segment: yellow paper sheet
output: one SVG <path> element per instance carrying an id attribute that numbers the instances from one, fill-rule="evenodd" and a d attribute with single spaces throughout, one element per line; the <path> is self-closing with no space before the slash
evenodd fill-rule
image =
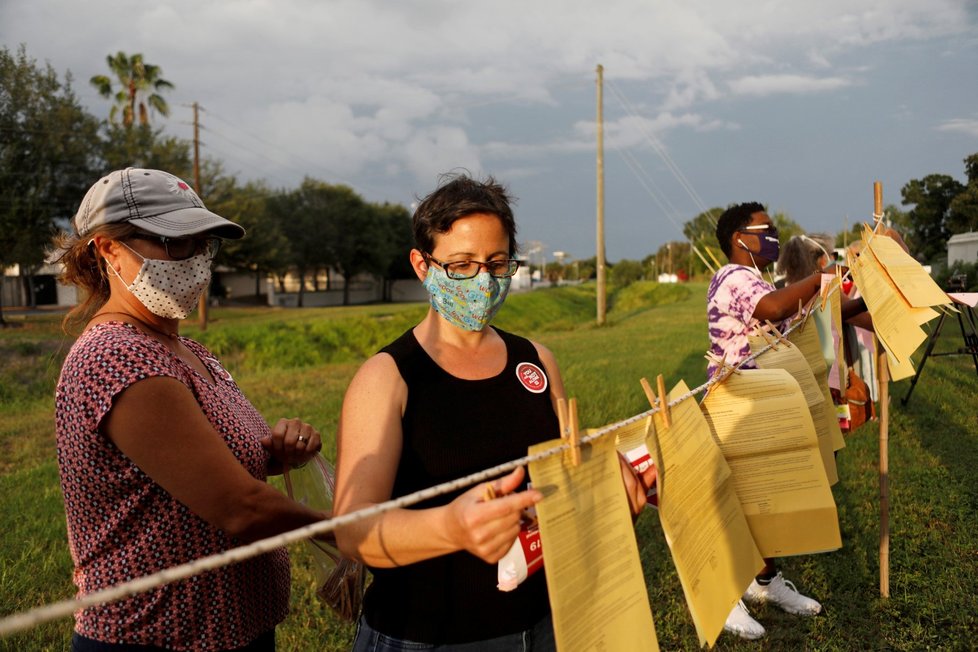
<path id="1" fill-rule="evenodd" d="M 863 224 L 863 238 L 870 243 L 868 249 L 885 274 L 890 285 L 906 303 L 916 324 L 922 326 L 939 315 L 928 306 L 951 305 L 951 299 L 934 281 L 923 267 L 907 253 L 891 237 L 878 234 L 874 235 L 867 226 Z"/>
<path id="2" fill-rule="evenodd" d="M 616 449 L 632 466 L 637 472 L 642 473 L 655 463 L 647 444 L 648 437 L 653 427 L 653 421 L 651 416 L 646 418 L 614 429 L 612 433 L 606 433 L 608 437 L 614 436 Z M 647 505 L 651 507 L 657 507 L 658 503 L 657 492 L 657 487 L 652 487 L 647 494 Z M 589 429 L 589 433 L 597 429 Z"/>
<path id="3" fill-rule="evenodd" d="M 613 437 L 616 449 L 632 463 L 634 455 L 650 455 L 646 445 L 648 436 L 652 427 L 652 418 L 648 417 L 632 423 L 616 428 L 605 436 Z M 598 429 L 589 429 L 588 434 L 595 431 Z"/>
<path id="4" fill-rule="evenodd" d="M 905 362 L 899 362 L 887 349 L 886 353 L 887 359 L 887 368 L 890 380 L 895 381 L 901 380 L 915 375 L 916 371 L 913 365 L 912 359 L 908 358 Z"/>
<path id="5" fill-rule="evenodd" d="M 788 336 L 789 341 L 796 345 L 808 363 L 818 384 L 824 407 L 824 413 L 820 411 L 813 411 L 813 420 L 816 414 L 824 422 L 820 427 L 816 421 L 816 431 L 827 430 L 831 439 L 833 452 L 840 450 L 845 447 L 845 441 L 835 415 L 834 405 L 828 385 L 828 369 L 819 353 L 820 349 L 817 333 L 811 333 L 806 327 L 793 330 Z"/>
<path id="6" fill-rule="evenodd" d="M 857 287 L 864 298 L 868 309 L 872 317 L 875 332 L 878 338 L 898 362 L 903 363 L 907 362 L 914 351 L 926 338 L 926 334 L 920 327 L 921 310 L 930 310 L 913 308 L 901 294 L 873 254 L 872 250 L 867 248 L 857 257 L 850 257 L 850 269 Z"/>
<path id="7" fill-rule="evenodd" d="M 920 263 L 907 253 L 891 237 L 877 234 L 868 239 L 870 249 L 908 303 L 914 307 L 922 307 L 948 304 L 952 301 L 930 276 Z M 864 239 L 868 236 L 864 232 Z"/>
<path id="8" fill-rule="evenodd" d="M 864 224 L 863 237 L 870 243 L 869 252 L 883 271 L 890 289 L 898 293 L 906 306 L 915 324 L 922 326 L 939 315 L 931 306 L 952 304 L 951 298 L 941 290 L 922 266 L 908 254 L 891 237 L 877 234 L 873 236 Z M 911 295 L 917 303 L 911 302 Z M 889 262 L 884 261 L 885 256 Z"/>
<path id="9" fill-rule="evenodd" d="M 581 463 L 573 468 L 561 453 L 528 463 L 533 486 L 542 491 L 545 497 L 536 507 L 545 554 L 546 576 L 552 610 L 557 649 L 564 651 L 591 650 L 659 650 L 645 582 L 613 437 L 606 436 L 581 447 Z M 532 455 L 563 444 L 560 439 L 529 447 Z"/>
<path id="10" fill-rule="evenodd" d="M 663 531 L 677 570 L 699 639 L 700 648 L 705 644 L 712 646 L 723 629 L 726 617 L 764 563 L 750 532 L 744 513 L 733 486 L 730 469 L 724 459 L 694 398 L 690 397 L 671 408 L 671 426 L 667 428 L 660 413 L 654 415 L 656 425 L 647 448 L 663 458 L 656 460 L 659 471 L 659 516 Z M 670 392 L 669 401 L 689 392 L 685 383 L 681 382 Z"/>
<path id="11" fill-rule="evenodd" d="M 773 557 L 820 552 L 842 547 L 837 512 L 819 451 L 813 422 L 799 385 L 786 370 L 779 369 L 756 369 L 733 374 L 718 386 L 713 387 L 700 406 L 733 474 L 734 484 L 756 544 L 764 557 Z"/>
<path id="12" fill-rule="evenodd" d="M 789 372 L 799 384 L 810 412 L 818 441 L 820 455 L 825 469 L 826 475 L 830 485 L 839 481 L 835 461 L 831 423 L 834 422 L 838 430 L 838 424 L 834 408 L 827 406 L 820 386 L 811 367 L 797 345 L 788 346 L 782 343 L 775 348 L 771 348 L 755 358 L 755 364 L 762 369 L 783 369 Z M 763 338 L 755 335 L 748 338 L 752 353 L 762 350 L 767 345 Z M 806 325 L 814 331 L 814 324 L 810 322 Z M 826 367 L 822 357 L 822 368 Z"/>
<path id="13" fill-rule="evenodd" d="M 646 469 L 648 464 L 655 463 L 647 446 L 647 441 L 653 425 L 652 417 L 648 417 L 628 424 L 614 427 L 608 430 L 613 424 L 595 428 L 589 428 L 585 430 L 585 435 L 591 435 L 599 431 L 606 431 L 604 436 L 614 439 L 616 450 L 632 464 L 638 459 L 646 461 L 640 471 Z"/>
<path id="14" fill-rule="evenodd" d="M 822 295 L 827 297 L 824 308 L 830 312 L 834 339 L 837 345 L 836 360 L 836 367 L 838 373 L 837 384 L 840 390 L 846 387 L 846 367 L 844 345 L 843 324 L 841 314 L 842 293 L 841 288 L 841 277 L 838 273 L 827 283 L 823 274 Z"/>

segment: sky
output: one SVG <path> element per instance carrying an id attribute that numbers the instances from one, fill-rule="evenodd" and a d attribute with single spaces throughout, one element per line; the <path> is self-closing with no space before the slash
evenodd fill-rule
<path id="1" fill-rule="evenodd" d="M 741 0 L 561 0 L 471 2 L 347 0 L 158 0 L 0 0 L 0 45 L 14 50 L 23 43 L 30 57 L 73 76 L 76 95 L 92 114 L 106 118 L 111 105 L 87 82 L 92 75 L 108 73 L 105 57 L 114 52 L 141 53 L 176 87 L 165 94 L 172 115 L 153 119 L 175 137 L 192 138 L 192 102 L 200 103 L 202 155 L 221 160 L 241 181 L 263 179 L 273 188 L 295 188 L 305 176 L 354 187 L 366 200 L 411 205 L 438 186 L 440 174 L 461 168 L 477 176 L 492 175 L 512 191 L 523 252 L 550 261 L 557 250 L 573 260 L 595 256 L 597 64 L 604 68 L 603 103 L 606 253 L 608 260 L 640 259 L 682 236 L 681 225 L 705 209 L 753 200 L 786 214 L 811 232 L 835 232 L 872 216 L 872 182 L 882 181 L 884 204 L 901 205 L 900 190 L 909 180 L 940 172 L 965 182 L 963 158 L 978 152 L 978 5 L 970 0 Z"/>

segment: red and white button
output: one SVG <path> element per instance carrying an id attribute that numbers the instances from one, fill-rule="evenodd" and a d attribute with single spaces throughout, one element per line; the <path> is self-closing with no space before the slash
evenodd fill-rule
<path id="1" fill-rule="evenodd" d="M 548 382 L 547 377 L 543 370 L 536 365 L 530 362 L 522 362 L 517 364 L 516 369 L 516 375 L 522 385 L 529 391 L 533 393 L 542 393 L 546 391 L 548 387 Z"/>

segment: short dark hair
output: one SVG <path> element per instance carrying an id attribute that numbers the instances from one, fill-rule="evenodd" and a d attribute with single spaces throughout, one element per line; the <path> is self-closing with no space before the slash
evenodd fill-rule
<path id="1" fill-rule="evenodd" d="M 716 232 L 717 239 L 723 252 L 729 259 L 732 248 L 732 239 L 734 234 L 750 222 L 752 214 L 766 211 L 765 207 L 757 202 L 747 202 L 729 206 L 723 213 L 717 221 Z"/>
<path id="2" fill-rule="evenodd" d="M 479 213 L 491 214 L 498 217 L 509 239 L 509 254 L 513 256 L 517 252 L 516 237 L 516 227 L 511 205 L 514 200 L 505 188 L 489 176 L 483 181 L 476 180 L 464 173 L 451 173 L 442 175 L 438 188 L 421 200 L 414 214 L 412 222 L 416 246 L 423 252 L 430 253 L 434 246 L 434 235 L 448 232 L 457 219 Z"/>

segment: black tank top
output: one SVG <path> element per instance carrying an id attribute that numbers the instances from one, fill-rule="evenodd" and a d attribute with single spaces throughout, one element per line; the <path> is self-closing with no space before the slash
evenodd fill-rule
<path id="1" fill-rule="evenodd" d="M 525 456 L 530 445 L 559 437 L 558 423 L 550 400 L 549 383 L 537 352 L 529 340 L 495 329 L 507 347 L 507 362 L 500 375 L 482 380 L 460 380 L 440 368 L 426 353 L 410 330 L 381 351 L 392 355 L 408 389 L 407 405 L 402 421 L 403 439 L 402 452 L 391 498 L 395 498 Z M 434 644 L 458 643 L 488 639 L 528 629 L 550 611 L 544 571 L 539 571 L 509 593 L 497 590 L 497 567 L 463 551 L 396 568 L 372 570 L 374 576 L 364 598 L 364 615 L 372 628 L 394 638 Z M 416 510 L 449 503 L 467 488 L 417 504 Z"/>

